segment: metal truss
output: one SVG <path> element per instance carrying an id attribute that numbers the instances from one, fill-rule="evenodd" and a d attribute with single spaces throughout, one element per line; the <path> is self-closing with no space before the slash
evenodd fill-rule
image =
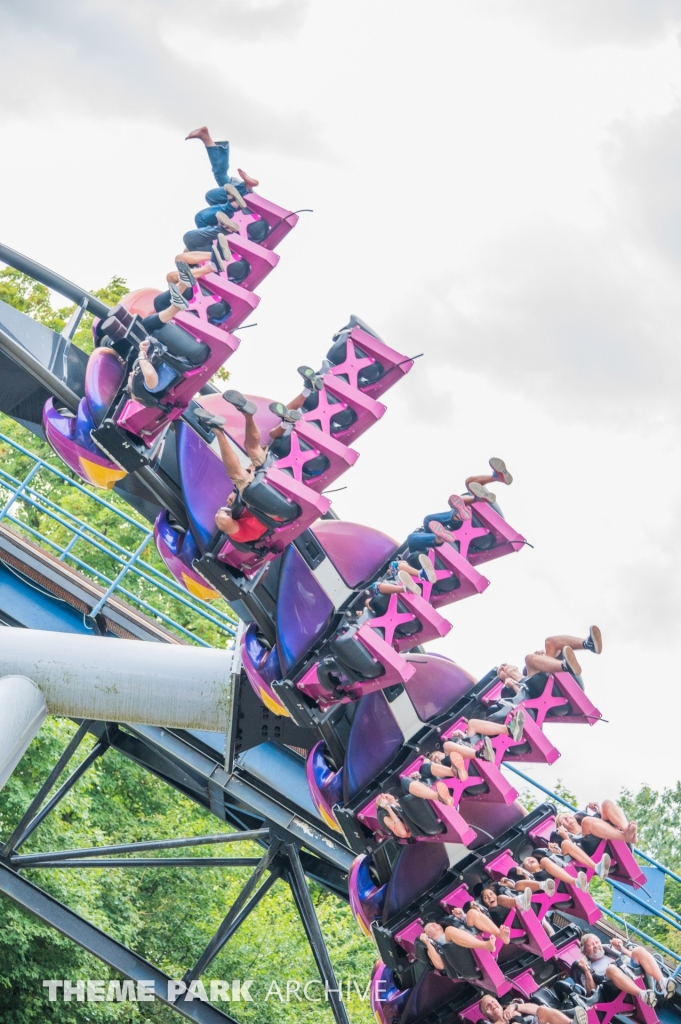
<path id="1" fill-rule="evenodd" d="M 26 854 L 19 853 L 21 847 L 91 766 L 111 745 L 106 724 L 83 721 L 0 851 L 0 894 L 54 928 L 133 983 L 150 981 L 155 998 L 187 1019 L 202 1024 L 237 1024 L 235 1019 L 210 1003 L 186 999 L 187 992 L 175 997 L 169 996 L 168 975 L 24 878 L 20 873 L 27 868 L 50 869 L 186 867 L 254 867 L 252 874 L 196 962 L 186 970 L 183 979 L 187 987 L 198 980 L 278 879 L 288 882 L 333 1013 L 336 1024 L 350 1024 L 308 887 L 306 869 L 319 859 L 300 849 L 302 843 L 292 831 L 269 819 L 262 827 L 242 828 L 237 832 Z M 254 840 L 263 847 L 262 857 L 165 857 L 128 855 Z M 90 732 L 96 737 L 94 746 L 56 791 L 54 787 Z M 237 807 L 234 815 L 220 815 L 236 824 L 239 812 Z M 341 883 L 336 879 L 328 886 L 338 892 Z"/>

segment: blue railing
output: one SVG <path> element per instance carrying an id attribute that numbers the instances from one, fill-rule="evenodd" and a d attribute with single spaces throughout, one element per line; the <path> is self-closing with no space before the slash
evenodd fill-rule
<path id="1" fill-rule="evenodd" d="M 677 930 L 681 931 L 681 916 L 675 911 L 663 905 L 662 909 L 658 910 L 642 899 L 630 887 L 625 887 L 610 878 L 606 879 L 611 887 L 625 894 L 627 898 L 643 907 L 646 911 Z M 626 921 L 601 904 L 597 902 L 599 909 L 626 929 L 633 932 L 681 964 L 681 956 L 636 927 Z M 570 802 L 524 773 L 512 763 L 504 762 L 504 767 L 512 771 L 533 787 L 547 795 L 555 802 L 560 804 L 574 812 L 578 810 Z M 676 881 L 681 881 L 678 875 L 635 846 L 632 852 Z"/>
<path id="2" fill-rule="evenodd" d="M 153 537 L 153 533 L 146 523 L 140 522 L 46 461 L 1 432 L 0 441 L 32 462 L 28 471 L 21 480 L 0 466 L 0 522 L 9 522 L 57 554 L 59 560 L 71 562 L 79 569 L 92 576 L 105 588 L 105 592 L 89 614 L 93 617 L 101 611 L 111 596 L 115 593 L 193 643 L 204 646 L 212 645 L 174 618 L 171 609 L 161 607 L 155 595 L 162 595 L 214 626 L 228 639 L 234 636 L 236 629 L 235 620 L 228 611 L 194 597 L 182 588 L 173 577 L 152 565 L 143 555 Z M 130 550 L 51 499 L 43 491 L 56 482 L 74 488 L 97 506 L 108 511 L 130 527 L 134 541 Z M 31 526 L 28 513 L 32 510 L 45 516 L 69 535 L 65 544 Z M 118 571 L 111 576 L 95 566 L 82 548 L 83 544 L 111 561 Z M 146 596 L 133 592 L 131 585 L 142 582 L 153 588 Z M 82 541 L 78 555 L 73 549 Z"/>

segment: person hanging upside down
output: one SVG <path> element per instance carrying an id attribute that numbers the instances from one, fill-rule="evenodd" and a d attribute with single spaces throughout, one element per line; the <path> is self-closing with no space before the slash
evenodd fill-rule
<path id="1" fill-rule="evenodd" d="M 247 466 L 243 466 L 236 450 L 232 445 L 224 430 L 225 419 L 202 409 L 195 411 L 196 417 L 206 426 L 214 430 L 224 467 L 237 491 L 228 498 L 227 505 L 219 509 L 215 517 L 216 526 L 233 540 L 244 543 L 256 540 L 267 532 L 267 527 L 242 504 L 248 505 L 247 488 L 254 480 L 256 469 L 264 464 L 268 451 L 267 447 L 262 445 L 260 430 L 254 418 L 258 408 L 238 391 L 230 390 L 223 393 L 223 398 L 242 412 L 245 422 L 245 434 L 244 449 L 251 462 Z"/>
<path id="2" fill-rule="evenodd" d="M 465 480 L 467 492 L 462 496 L 452 494 L 448 500 L 450 511 L 427 515 L 423 521 L 423 526 L 409 535 L 407 542 L 410 555 L 415 555 L 441 545 L 446 542 L 454 544 L 456 540 L 456 532 L 461 526 L 463 522 L 471 519 L 470 505 L 475 501 L 485 501 L 491 504 L 496 502 L 496 496 L 488 491 L 485 485 L 494 481 L 510 485 L 513 479 L 502 459 L 493 458 L 489 460 L 492 470 L 492 474 L 472 476 Z"/>
<path id="3" fill-rule="evenodd" d="M 588 998 L 600 984 L 603 1001 L 610 1001 L 616 998 L 619 991 L 626 992 L 653 1007 L 658 997 L 669 998 L 675 994 L 676 984 L 673 978 L 665 978 L 655 957 L 642 946 L 626 946 L 622 939 L 615 938 L 608 944 L 604 945 L 596 934 L 586 932 L 579 941 L 583 957 L 572 965 L 572 978 L 585 988 Z M 641 989 L 634 980 L 639 968 L 653 980 L 654 989 Z"/>
<path id="4" fill-rule="evenodd" d="M 382 828 L 390 832 L 398 838 L 408 839 L 413 837 L 411 826 L 406 821 L 407 816 L 398 799 L 389 793 L 380 793 L 376 798 L 377 818 Z M 400 782 L 403 793 L 408 794 L 431 801 L 438 801 L 448 806 L 452 806 L 453 800 L 451 794 L 443 781 L 435 781 L 432 788 L 421 781 L 419 772 L 415 772 L 408 776 L 403 777 Z"/>
<path id="5" fill-rule="evenodd" d="M 463 921 L 455 915 L 449 915 L 438 921 L 430 921 L 425 924 L 423 931 L 419 937 L 425 948 L 430 962 L 436 970 L 445 971 L 446 967 L 439 948 L 449 942 L 458 946 L 470 949 L 479 949 L 494 952 L 496 945 L 496 940 L 492 935 L 487 939 L 480 938 L 466 927 Z"/>
<path id="6" fill-rule="evenodd" d="M 570 1018 L 564 1013 L 554 1008 L 526 1001 L 520 998 L 513 999 L 510 1004 L 504 1007 L 495 997 L 486 993 L 480 1000 L 479 1007 L 485 1021 L 491 1024 L 545 1024 L 571 1024 Z M 573 1013 L 572 1018 L 576 1024 L 588 1024 L 588 1015 L 585 1007 L 578 1006 Z"/>
<path id="7" fill-rule="evenodd" d="M 237 210 L 246 208 L 244 196 L 259 184 L 258 180 L 247 174 L 241 169 L 237 169 L 238 178 L 229 177 L 229 141 L 215 141 L 211 138 L 208 127 L 204 126 L 191 132 L 185 139 L 200 139 L 205 146 L 215 180 L 218 187 L 207 192 L 205 198 L 210 207 L 196 214 L 195 221 L 197 228 L 215 225 L 215 213 L 219 211 L 228 218 Z"/>

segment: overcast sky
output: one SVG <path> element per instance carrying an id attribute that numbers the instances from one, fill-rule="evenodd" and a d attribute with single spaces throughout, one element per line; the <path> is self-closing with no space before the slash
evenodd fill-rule
<path id="1" fill-rule="evenodd" d="M 204 123 L 232 144 L 234 163 L 260 178 L 262 194 L 290 208 L 313 207 L 279 249 L 282 263 L 262 287 L 257 323 L 230 364 L 234 386 L 288 401 L 299 387 L 298 364 L 320 364 L 332 333 L 355 311 L 400 352 L 426 354 L 389 394 L 385 418 L 357 444 L 362 454 L 335 503 L 341 517 L 373 524 L 402 539 L 425 513 L 442 509 L 468 473 L 484 471 L 490 455 L 505 457 L 516 481 L 500 495 L 507 519 L 535 545 L 487 567 L 492 584 L 483 596 L 449 607 L 454 629 L 437 648 L 479 675 L 502 660 L 518 661 L 554 632 L 584 633 L 593 621 L 604 629 L 604 655 L 583 657 L 586 687 L 610 724 L 553 727 L 552 738 L 564 755 L 553 768 L 528 768 L 546 782 L 560 777 L 584 799 L 615 795 L 621 786 L 672 785 L 678 780 L 681 485 L 678 472 L 681 435 L 681 0 L 432 0 L 417 6 L 404 0 L 178 0 L 0 0 L 3 34 L 1 239 L 92 289 L 119 273 L 133 286 L 160 286 L 211 180 L 202 144 L 182 141 L 188 131 Z"/>

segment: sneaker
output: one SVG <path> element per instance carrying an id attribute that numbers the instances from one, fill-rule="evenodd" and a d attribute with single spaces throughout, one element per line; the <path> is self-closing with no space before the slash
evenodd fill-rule
<path id="1" fill-rule="evenodd" d="M 469 492 L 477 499 L 486 501 L 490 503 L 496 502 L 496 496 L 484 486 L 473 481 L 468 488 Z"/>
<path id="2" fill-rule="evenodd" d="M 466 502 L 458 495 L 452 494 L 448 499 L 448 503 L 450 507 L 461 521 L 470 521 L 472 517 L 470 510 Z"/>
<path id="3" fill-rule="evenodd" d="M 439 521 L 430 521 L 428 525 L 429 530 L 440 540 L 453 544 L 455 543 L 455 537 L 448 531 L 447 531 Z"/>
<path id="4" fill-rule="evenodd" d="M 219 224 L 231 232 L 239 232 L 240 228 L 238 223 L 230 218 L 221 211 L 217 211 L 215 215 Z"/>
<path id="5" fill-rule="evenodd" d="M 665 981 L 664 987 L 665 991 L 665 997 L 669 999 L 673 998 L 676 992 L 676 980 L 672 977 L 668 977 Z"/>
<path id="6" fill-rule="evenodd" d="M 437 582 L 437 578 L 432 560 L 426 554 L 420 554 L 418 559 L 422 569 L 422 573 L 427 581 L 433 584 Z"/>
<path id="7" fill-rule="evenodd" d="M 452 796 L 447 786 L 444 782 L 440 781 L 435 784 L 435 788 L 440 802 L 448 806 L 452 806 L 453 802 Z"/>
<path id="8" fill-rule="evenodd" d="M 577 660 L 576 654 L 573 649 L 569 647 L 565 647 L 562 652 L 561 665 L 562 670 L 569 672 L 574 676 L 581 675 L 581 668 Z"/>
<path id="9" fill-rule="evenodd" d="M 224 400 L 235 407 L 245 415 L 254 415 L 257 411 L 257 407 L 255 403 L 245 398 L 245 396 L 236 390 L 227 390 L 221 395 Z"/>
<path id="10" fill-rule="evenodd" d="M 573 1018 L 574 1024 L 588 1024 L 588 1014 L 586 1009 L 581 1006 L 577 1006 L 574 1011 Z"/>
<path id="11" fill-rule="evenodd" d="M 589 888 L 585 872 L 580 870 L 577 874 L 575 885 L 583 892 L 588 892 Z"/>
<path id="12" fill-rule="evenodd" d="M 524 912 L 530 909 L 532 897 L 532 893 L 531 888 L 527 887 L 522 890 L 522 894 L 515 898 L 516 909 Z"/>
<path id="13" fill-rule="evenodd" d="M 179 279 L 180 283 L 187 287 L 194 287 L 196 284 L 196 280 L 188 264 L 181 260 L 176 260 L 175 264 L 178 271 Z"/>
<path id="14" fill-rule="evenodd" d="M 217 236 L 216 243 L 220 250 L 225 261 L 231 260 L 232 254 L 229 245 L 227 236 L 220 232 Z"/>
<path id="15" fill-rule="evenodd" d="M 482 743 L 482 748 L 480 752 L 481 757 L 491 763 L 494 763 L 496 759 L 496 755 L 490 737 L 484 735 Z"/>
<path id="16" fill-rule="evenodd" d="M 297 409 L 288 409 L 282 402 L 271 402 L 268 408 L 285 423 L 294 423 L 298 421 L 302 418 L 302 413 Z"/>
<path id="17" fill-rule="evenodd" d="M 168 288 L 171 298 L 171 304 L 184 310 L 188 309 L 188 302 L 184 297 L 176 285 L 169 283 Z"/>
<path id="18" fill-rule="evenodd" d="M 588 639 L 584 640 L 582 645 L 584 649 L 596 654 L 600 654 L 602 651 L 602 639 L 601 630 L 596 626 L 591 626 Z"/>
<path id="19" fill-rule="evenodd" d="M 517 742 L 521 739 L 523 732 L 526 716 L 524 709 L 519 708 L 507 725 L 508 731 L 512 739 Z"/>
<path id="20" fill-rule="evenodd" d="M 606 852 L 603 855 L 599 863 L 597 864 L 596 873 L 601 880 L 605 880 L 608 876 L 611 863 L 611 856 Z"/>
<path id="21" fill-rule="evenodd" d="M 226 422 L 223 417 L 213 414 L 208 409 L 199 408 L 194 410 L 194 416 L 205 426 L 210 428 L 223 429 Z"/>
<path id="22" fill-rule="evenodd" d="M 224 272 L 227 265 L 224 260 L 217 242 L 213 242 L 211 249 L 211 261 L 217 269 L 218 272 Z"/>
<path id="23" fill-rule="evenodd" d="M 301 375 L 305 383 L 306 387 L 313 391 L 321 391 L 324 386 L 324 381 L 322 376 L 314 371 L 311 367 L 305 366 L 301 366 L 297 368 L 297 372 Z"/>
<path id="24" fill-rule="evenodd" d="M 492 469 L 494 478 L 509 486 L 513 481 L 513 477 L 508 471 L 505 463 L 502 459 L 496 458 L 491 458 L 488 463 Z"/>
<path id="25" fill-rule="evenodd" d="M 555 895 L 556 888 L 556 884 L 554 878 L 550 878 L 540 883 L 540 888 L 550 897 Z"/>
<path id="26" fill-rule="evenodd" d="M 640 998 L 642 1002 L 651 1007 L 655 1006 L 657 1002 L 657 998 L 653 990 L 647 989 L 640 993 Z"/>
<path id="27" fill-rule="evenodd" d="M 462 781 L 467 780 L 469 776 L 467 771 L 465 758 L 457 752 L 452 752 L 449 757 L 451 767 L 456 771 L 458 778 Z"/>
<path id="28" fill-rule="evenodd" d="M 246 203 L 236 187 L 228 181 L 223 187 L 226 193 L 233 199 L 237 206 L 242 209 L 246 209 Z"/>
<path id="29" fill-rule="evenodd" d="M 404 586 L 407 591 L 420 596 L 421 594 L 421 589 L 410 574 L 402 570 L 397 573 L 397 580 Z"/>

